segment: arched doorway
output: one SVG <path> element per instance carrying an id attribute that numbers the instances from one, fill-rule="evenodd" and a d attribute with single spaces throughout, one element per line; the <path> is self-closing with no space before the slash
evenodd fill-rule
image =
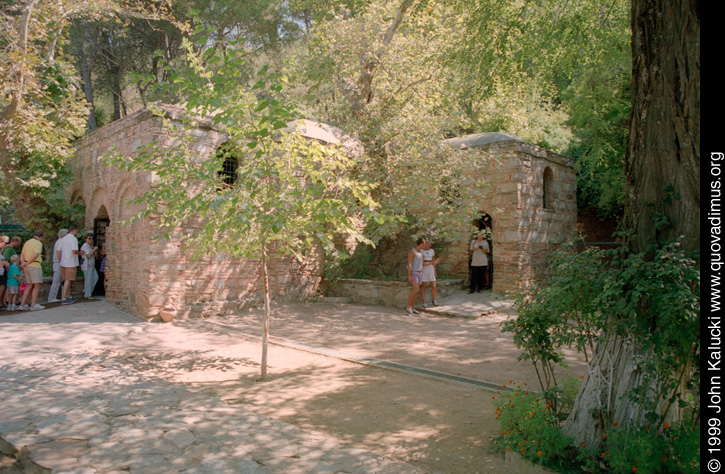
<path id="1" fill-rule="evenodd" d="M 99 253 L 95 263 L 99 278 L 92 294 L 94 296 L 105 296 L 105 287 L 104 283 L 106 275 L 105 274 L 105 266 L 103 260 L 103 247 L 106 241 L 106 231 L 110 222 L 109 214 L 105 206 L 102 205 L 93 221 L 93 225 L 94 245 L 99 247 Z"/>

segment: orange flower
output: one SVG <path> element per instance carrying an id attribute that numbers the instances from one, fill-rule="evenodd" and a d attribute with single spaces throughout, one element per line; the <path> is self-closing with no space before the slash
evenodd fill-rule
<path id="1" fill-rule="evenodd" d="M 663 426 L 664 429 L 668 429 L 670 425 L 668 423 L 664 423 Z"/>
<path id="2" fill-rule="evenodd" d="M 509 447 L 506 448 L 507 451 L 510 451 L 511 449 L 510 445 Z"/>
<path id="3" fill-rule="evenodd" d="M 668 460 L 668 459 L 665 455 L 662 459 L 663 462 L 667 462 Z"/>
<path id="4" fill-rule="evenodd" d="M 510 408 L 513 408 L 515 405 L 514 404 L 510 404 Z"/>
<path id="5" fill-rule="evenodd" d="M 506 435 L 507 434 L 507 430 L 504 430 L 503 433 L 503 435 Z"/>
<path id="6" fill-rule="evenodd" d="M 603 452 L 602 455 L 603 458 L 606 458 L 607 454 L 606 452 Z"/>
<path id="7" fill-rule="evenodd" d="M 615 421 L 613 424 L 614 427 L 615 425 L 615 427 L 619 424 Z"/>
<path id="8" fill-rule="evenodd" d="M 495 395 L 491 397 L 493 398 L 491 399 L 495 399 Z"/>
<path id="9" fill-rule="evenodd" d="M 510 379 L 509 383 L 513 383 L 512 379 L 511 381 Z"/>
<path id="10" fill-rule="evenodd" d="M 607 433 L 603 433 L 602 437 L 603 435 L 603 439 L 604 437 L 606 440 L 607 436 Z"/>
<path id="11" fill-rule="evenodd" d="M 520 452 L 523 453 L 525 452 L 525 448 L 522 448 Z"/>
<path id="12" fill-rule="evenodd" d="M 543 453 L 540 449 L 538 452 L 537 450 L 537 455 L 540 456 L 544 455 L 543 454 Z"/>
<path id="13" fill-rule="evenodd" d="M 651 431 L 650 430 L 649 426 L 647 427 L 646 427 L 645 431 L 646 429 L 646 433 L 647 432 Z"/>
<path id="14" fill-rule="evenodd" d="M 633 473 L 639 472 L 638 471 L 637 467 L 633 467 L 632 470 Z"/>
<path id="15" fill-rule="evenodd" d="M 585 449 L 585 444 L 583 443 L 580 445 L 581 449 Z"/>
<path id="16" fill-rule="evenodd" d="M 550 403 L 549 405 L 548 403 L 546 406 L 547 409 L 550 409 L 551 407 Z"/>

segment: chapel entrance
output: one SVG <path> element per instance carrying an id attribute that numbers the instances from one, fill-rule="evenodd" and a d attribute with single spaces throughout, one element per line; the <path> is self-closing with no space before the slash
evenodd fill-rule
<path id="1" fill-rule="evenodd" d="M 488 242 L 491 253 L 489 255 L 487 271 L 488 273 L 488 281 L 490 286 L 493 287 L 494 281 L 494 274 L 493 253 L 494 251 L 492 241 L 493 232 L 492 219 L 490 215 L 485 211 L 481 211 L 480 217 L 473 222 L 474 226 L 480 231 L 486 231 L 486 238 Z"/>
<path id="2" fill-rule="evenodd" d="M 105 285 L 104 287 L 105 275 L 103 261 L 104 257 L 103 252 L 103 246 L 106 241 L 106 231 L 110 221 L 107 211 L 103 205 L 98 213 L 98 217 L 94 218 L 93 228 L 94 242 L 94 246 L 98 246 L 99 250 L 98 255 L 95 262 L 95 266 L 99 277 L 98 281 L 92 293 L 93 296 L 105 296 Z"/>

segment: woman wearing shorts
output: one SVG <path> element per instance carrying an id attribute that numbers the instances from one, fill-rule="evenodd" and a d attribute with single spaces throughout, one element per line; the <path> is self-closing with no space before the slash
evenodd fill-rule
<path id="1" fill-rule="evenodd" d="M 407 269 L 408 271 L 408 280 L 412 286 L 412 290 L 409 297 L 406 312 L 409 314 L 420 314 L 414 308 L 415 300 L 418 294 L 422 280 L 423 260 L 422 250 L 425 242 L 425 238 L 419 238 L 416 242 L 416 247 L 410 250 L 408 257 Z"/>
<path id="2" fill-rule="evenodd" d="M 433 306 L 438 306 L 436 299 L 436 266 L 441 259 L 434 259 L 435 255 L 435 251 L 431 248 L 433 243 L 426 240 L 424 246 L 421 251 L 423 258 L 423 264 L 421 290 L 420 291 L 423 304 L 423 308 L 427 307 L 425 296 L 426 290 L 426 284 L 430 282 L 431 290 L 431 298 Z"/>

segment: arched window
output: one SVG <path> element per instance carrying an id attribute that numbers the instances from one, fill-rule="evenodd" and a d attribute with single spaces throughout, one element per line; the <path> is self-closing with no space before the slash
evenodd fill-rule
<path id="1" fill-rule="evenodd" d="M 543 209 L 553 209 L 554 196 L 553 189 L 553 173 L 550 167 L 545 167 L 543 175 Z"/>
<path id="2" fill-rule="evenodd" d="M 225 187 L 233 187 L 237 180 L 237 172 L 239 164 L 238 160 L 232 152 L 232 147 L 227 144 L 222 144 L 217 151 L 216 156 L 218 161 L 221 161 L 221 165 L 217 174 L 221 181 L 220 190 Z"/>

